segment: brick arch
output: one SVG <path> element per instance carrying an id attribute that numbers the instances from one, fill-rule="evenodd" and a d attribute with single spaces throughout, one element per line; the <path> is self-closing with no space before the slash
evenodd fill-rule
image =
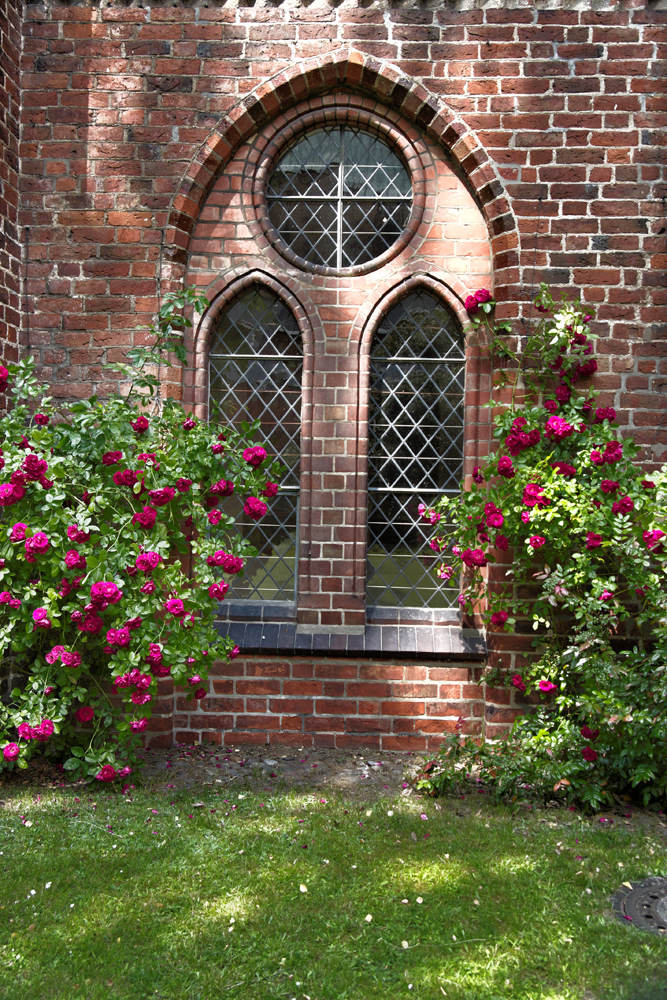
<path id="1" fill-rule="evenodd" d="M 353 49 L 346 48 L 303 61 L 260 85 L 227 113 L 198 150 L 181 182 L 170 208 L 165 234 L 165 264 L 163 277 L 177 279 L 186 265 L 189 240 L 206 197 L 220 172 L 234 152 L 267 122 L 279 120 L 281 113 L 303 100 L 344 87 L 369 94 L 389 109 L 399 112 L 447 150 L 477 199 L 491 237 L 492 249 L 498 267 L 505 268 L 518 264 L 518 239 L 516 222 L 499 178 L 480 141 L 461 117 L 452 113 L 441 99 L 385 62 Z"/>

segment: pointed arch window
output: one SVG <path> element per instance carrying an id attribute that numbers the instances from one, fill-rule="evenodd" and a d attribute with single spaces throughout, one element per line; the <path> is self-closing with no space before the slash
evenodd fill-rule
<path id="1" fill-rule="evenodd" d="M 225 512 L 234 515 L 243 534 L 258 550 L 258 556 L 247 564 L 245 572 L 229 591 L 229 599 L 254 600 L 295 601 L 299 494 L 301 408 L 303 352 L 300 330 L 292 312 L 274 292 L 262 285 L 254 285 L 231 302 L 213 329 L 209 353 L 209 403 L 219 403 L 223 417 L 231 424 L 238 426 L 244 421 L 260 420 L 260 430 L 255 438 L 286 467 L 277 496 L 260 522 L 244 520 L 242 498 L 230 497 Z"/>
<path id="2" fill-rule="evenodd" d="M 407 295 L 382 318 L 372 344 L 370 375 L 368 489 L 367 602 L 370 606 L 447 608 L 455 605 L 457 591 L 438 584 L 434 571 L 438 558 L 427 545 L 428 534 L 420 526 L 418 507 L 421 502 L 430 505 L 445 493 L 458 494 L 463 462 L 463 419 L 465 360 L 462 332 L 453 311 L 426 290 L 418 290 Z"/>

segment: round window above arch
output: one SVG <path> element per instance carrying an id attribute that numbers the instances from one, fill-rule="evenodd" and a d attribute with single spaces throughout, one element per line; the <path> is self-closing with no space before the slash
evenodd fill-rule
<path id="1" fill-rule="evenodd" d="M 257 200 L 258 218 L 267 239 L 284 258 L 302 269 L 323 274 L 360 274 L 380 267 L 403 250 L 416 233 L 423 214 L 425 200 L 423 171 L 418 153 L 410 141 L 392 125 L 374 116 L 356 116 L 342 122 L 340 112 L 333 123 L 324 116 L 312 115 L 279 134 L 264 155 Z"/>

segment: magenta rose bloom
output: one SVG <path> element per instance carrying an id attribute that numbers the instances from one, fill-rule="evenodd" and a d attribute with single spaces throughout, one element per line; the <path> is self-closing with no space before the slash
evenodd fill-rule
<path id="1" fill-rule="evenodd" d="M 146 691 L 137 690 L 131 694 L 131 701 L 135 704 L 140 706 L 149 703 L 152 699 L 152 695 Z"/>
<path id="2" fill-rule="evenodd" d="M 33 536 L 25 541 L 25 549 L 27 561 L 34 561 L 34 557 L 43 555 L 50 549 L 50 541 L 44 532 L 36 532 Z"/>
<path id="3" fill-rule="evenodd" d="M 133 422 L 131 422 L 131 426 L 137 434 L 143 434 L 148 430 L 149 426 L 149 420 L 145 416 L 141 415 Z"/>
<path id="4" fill-rule="evenodd" d="M 182 424 L 182 428 L 187 431 L 194 429 L 196 426 L 196 421 L 192 418 L 187 418 Z"/>
<path id="5" fill-rule="evenodd" d="M 9 743 L 4 746 L 3 751 L 3 755 L 6 760 L 11 762 L 15 760 L 19 756 L 20 750 L 19 746 L 15 743 Z"/>
<path id="6" fill-rule="evenodd" d="M 151 529 L 155 526 L 156 520 L 156 512 L 153 507 L 148 506 L 144 506 L 141 511 L 134 514 L 132 520 L 132 524 L 138 524 L 147 530 Z"/>
<path id="7" fill-rule="evenodd" d="M 634 508 L 634 501 L 628 496 L 616 501 L 612 505 L 612 514 L 626 514 L 631 512 Z"/>
<path id="8" fill-rule="evenodd" d="M 265 487 L 261 492 L 261 495 L 268 498 L 271 498 L 277 495 L 279 490 L 279 485 L 274 482 L 268 482 Z M 482 481 L 481 479 L 478 481 Z"/>
<path id="9" fill-rule="evenodd" d="M 598 450 L 594 450 L 590 452 L 591 463 L 598 466 L 603 464 L 604 460 L 602 454 Z"/>
<path id="10" fill-rule="evenodd" d="M 505 535 L 500 534 L 496 536 L 494 544 L 496 548 L 502 551 L 506 551 L 509 546 L 509 542 Z"/>
<path id="11" fill-rule="evenodd" d="M 498 459 L 498 474 L 503 477 L 509 479 L 513 478 L 516 475 L 511 458 L 504 456 Z"/>
<path id="12" fill-rule="evenodd" d="M 526 690 L 526 686 L 520 674 L 515 674 L 512 678 L 511 682 L 514 687 L 523 692 Z"/>
<path id="13" fill-rule="evenodd" d="M 223 479 L 211 485 L 207 493 L 212 497 L 220 498 L 233 495 L 234 491 L 234 483 Z M 250 449 L 246 449 L 248 452 Z"/>
<path id="14" fill-rule="evenodd" d="M 82 530 L 76 525 L 70 525 L 67 529 L 67 537 L 72 541 L 78 544 L 88 542 L 90 538 L 90 533 Z"/>
<path id="15" fill-rule="evenodd" d="M 556 685 L 549 680 L 544 679 L 539 682 L 538 686 L 540 690 L 544 693 L 549 693 L 556 690 Z"/>
<path id="16" fill-rule="evenodd" d="M 465 565 L 472 567 L 483 567 L 487 565 L 488 560 L 481 549 L 474 549 L 466 548 L 461 554 L 461 558 Z"/>
<path id="17" fill-rule="evenodd" d="M 243 460 L 250 465 L 254 467 L 260 466 L 267 456 L 266 450 L 260 446 L 254 446 L 244 450 L 243 455 Z"/>
<path id="18" fill-rule="evenodd" d="M 555 472 L 567 478 L 572 478 L 576 476 L 577 469 L 568 463 L 563 461 L 558 461 L 551 463 L 551 465 Z"/>
<path id="19" fill-rule="evenodd" d="M 48 464 L 46 460 L 39 459 L 36 455 L 29 454 L 23 459 L 22 468 L 27 479 L 35 481 L 40 479 L 48 470 Z"/>
<path id="20" fill-rule="evenodd" d="M 110 466 L 115 464 L 122 460 L 123 456 L 122 451 L 111 451 L 103 454 L 102 459 L 102 463 L 106 466 Z"/>
<path id="21" fill-rule="evenodd" d="M 23 523 L 19 522 L 13 525 L 10 537 L 10 542 L 17 542 L 24 541 L 26 536 L 27 525 Z"/>
<path id="22" fill-rule="evenodd" d="M 48 616 L 47 610 L 42 607 L 37 609 L 31 614 L 34 622 L 34 628 L 45 629 L 49 629 L 52 627 L 52 623 Z"/>
<path id="23" fill-rule="evenodd" d="M 91 603 L 102 610 L 110 604 L 116 604 L 123 598 L 123 592 L 111 581 L 100 581 L 91 585 L 90 591 L 91 599 Z"/>
<path id="24" fill-rule="evenodd" d="M 614 598 L 614 592 L 604 589 L 600 596 L 599 601 L 606 601 Z"/>
<path id="25" fill-rule="evenodd" d="M 162 562 L 162 558 L 157 552 L 149 551 L 138 555 L 135 562 L 136 568 L 140 571 L 146 573 L 150 573 Z"/>
<path id="26" fill-rule="evenodd" d="M 544 408 L 551 414 L 555 414 L 558 411 L 559 407 L 557 400 L 547 400 L 544 404 Z"/>
<path id="27" fill-rule="evenodd" d="M 198 700 L 202 700 L 206 696 L 207 692 L 205 688 L 198 688 L 194 693 L 194 698 Z"/>
<path id="28" fill-rule="evenodd" d="M 256 521 L 262 518 L 266 513 L 268 509 L 267 504 L 255 497 L 249 497 L 244 504 L 244 512 L 246 516 Z"/>
<path id="29" fill-rule="evenodd" d="M 642 480 L 641 485 L 644 489 L 648 490 L 655 489 L 656 485 L 653 481 L 647 480 Z"/>
<path id="30" fill-rule="evenodd" d="M 227 582 L 223 580 L 216 583 L 211 584 L 208 589 L 208 593 L 211 598 L 215 600 L 222 600 L 225 596 L 229 589 Z"/>
<path id="31" fill-rule="evenodd" d="M 234 574 L 239 573 L 242 569 L 244 564 L 243 559 L 224 552 L 223 550 L 219 550 L 207 558 L 207 564 L 221 567 L 223 571 L 229 574 Z"/>
<path id="32" fill-rule="evenodd" d="M 508 618 L 508 613 L 505 611 L 497 611 L 492 614 L 491 619 L 491 624 L 495 626 L 503 627 L 506 622 Z"/>
<path id="33" fill-rule="evenodd" d="M 601 546 L 603 540 L 603 536 L 593 532 L 589 531 L 586 536 L 586 549 L 593 549 Z"/>
<path id="34" fill-rule="evenodd" d="M 550 500 L 543 495 L 543 487 L 539 484 L 530 482 L 526 485 L 523 491 L 522 501 L 526 506 L 531 508 L 535 507 L 542 508 L 550 505 Z"/>
<path id="35" fill-rule="evenodd" d="M 622 460 L 623 456 L 622 451 L 622 445 L 617 441 L 612 441 L 607 444 L 602 458 L 603 463 L 608 464 L 612 464 Z"/>
<path id="36" fill-rule="evenodd" d="M 550 416 L 547 421 L 545 427 L 545 437 L 554 439 L 559 442 L 572 435 L 574 431 L 574 427 L 562 418 L 557 416 Z"/>
<path id="37" fill-rule="evenodd" d="M 217 526 L 224 516 L 222 512 L 216 509 L 213 509 L 207 513 L 207 518 L 210 524 L 214 526 Z"/>
<path id="38" fill-rule="evenodd" d="M 10 506 L 20 501 L 25 495 L 25 490 L 22 486 L 9 483 L 5 484 L 0 484 L 0 506 Z"/>
<path id="39" fill-rule="evenodd" d="M 618 490 L 620 484 L 618 481 L 614 481 L 605 479 L 600 483 L 600 488 L 605 494 L 614 493 Z"/>
<path id="40" fill-rule="evenodd" d="M 173 598 L 166 601 L 163 606 L 167 612 L 175 617 L 181 617 L 185 612 L 184 602 L 180 599 Z"/>
<path id="41" fill-rule="evenodd" d="M 174 488 L 170 487 L 165 487 L 159 489 L 151 490 L 148 495 L 151 502 L 154 506 L 163 506 L 170 502 L 174 497 L 176 492 Z"/>
<path id="42" fill-rule="evenodd" d="M 492 296 L 489 290 L 485 289 L 479 289 L 473 294 L 476 300 L 480 305 L 492 300 Z"/>
<path id="43" fill-rule="evenodd" d="M 466 297 L 465 302 L 465 307 L 469 315 L 473 315 L 477 313 L 479 309 L 479 303 L 477 299 L 474 294 Z"/>
<path id="44" fill-rule="evenodd" d="M 536 536 L 538 535 L 529 537 L 529 543 L 532 548 L 537 549 L 541 548 L 546 543 L 546 539 L 542 536 Z"/>
<path id="45" fill-rule="evenodd" d="M 41 413 L 36 413 L 33 418 L 36 424 L 40 426 L 46 426 L 49 424 L 50 420 L 49 416 Z"/>
<path id="46" fill-rule="evenodd" d="M 599 729 L 593 730 L 587 725 L 585 725 L 580 728 L 580 733 L 584 739 L 593 742 L 599 737 Z"/>
<path id="47" fill-rule="evenodd" d="M 175 483 L 176 490 L 183 493 L 189 491 L 192 485 L 192 480 L 188 478 L 183 477 L 178 479 Z"/>
<path id="48" fill-rule="evenodd" d="M 154 580 L 149 580 L 140 588 L 140 592 L 144 594 L 149 595 L 155 592 L 156 586 Z"/>
<path id="49" fill-rule="evenodd" d="M 587 762 L 594 762 L 597 760 L 598 754 L 593 748 L 586 746 L 581 751 L 582 755 Z"/>
<path id="50" fill-rule="evenodd" d="M 557 400 L 561 403 L 566 403 L 570 401 L 571 395 L 571 389 L 564 383 L 560 383 L 556 389 L 556 394 Z"/>
<path id="51" fill-rule="evenodd" d="M 72 549 L 73 550 L 68 550 L 65 556 L 65 564 L 67 569 L 71 570 L 79 568 L 84 569 L 86 568 L 87 564 L 86 558 L 76 550 Z"/>
<path id="52" fill-rule="evenodd" d="M 147 719 L 141 718 L 142 719 L 131 720 L 129 724 L 130 728 L 133 732 L 140 732 L 145 730 L 147 726 Z"/>
<path id="53" fill-rule="evenodd" d="M 601 407 L 596 409 L 593 421 L 594 424 L 601 424 L 605 419 L 611 421 L 615 420 L 617 415 L 615 409 L 611 407 Z"/>
<path id="54" fill-rule="evenodd" d="M 86 632 L 90 634 L 96 634 L 103 628 L 104 624 L 103 620 L 93 612 L 87 614 L 82 621 L 78 622 L 77 627 L 79 631 Z"/>
<path id="55" fill-rule="evenodd" d="M 116 770 L 113 766 L 109 765 L 104 765 L 101 769 L 96 776 L 97 780 L 105 782 L 112 782 L 116 778 L 117 774 Z"/>
<path id="56" fill-rule="evenodd" d="M 74 713 L 75 717 L 79 723 L 83 724 L 91 721 L 94 717 L 94 709 L 90 706 L 81 706 Z"/>
<path id="57" fill-rule="evenodd" d="M 642 537 L 647 549 L 657 554 L 662 554 L 664 546 L 660 541 L 661 538 L 665 537 L 665 533 L 660 529 L 655 529 L 650 531 L 644 531 Z"/>
<path id="58" fill-rule="evenodd" d="M 61 656 L 62 662 L 64 666 L 69 668 L 74 669 L 80 666 L 82 660 L 81 653 L 77 651 L 70 651 L 63 649 Z"/>

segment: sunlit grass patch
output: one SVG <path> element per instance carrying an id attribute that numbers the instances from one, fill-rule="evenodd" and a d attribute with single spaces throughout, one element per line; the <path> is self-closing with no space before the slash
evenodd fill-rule
<path id="1" fill-rule="evenodd" d="M 223 791 L 208 788 L 195 794 L 135 789 L 127 798 L 100 788 L 89 792 L 8 793 L 0 818 L 0 969 L 0 997 L 42 1000 L 163 997 L 172 1000 L 208 1000 L 228 993 L 240 1000 L 305 997 L 315 1000 L 371 1000 L 395 997 L 546 1000 L 633 1000 L 645 981 L 659 981 L 667 962 L 667 943 L 610 919 L 608 896 L 623 881 L 663 872 L 667 863 L 662 828 L 583 820 L 572 813 L 546 810 L 525 815 L 445 799 L 438 803 L 408 795 L 368 805 L 331 793 Z"/>

